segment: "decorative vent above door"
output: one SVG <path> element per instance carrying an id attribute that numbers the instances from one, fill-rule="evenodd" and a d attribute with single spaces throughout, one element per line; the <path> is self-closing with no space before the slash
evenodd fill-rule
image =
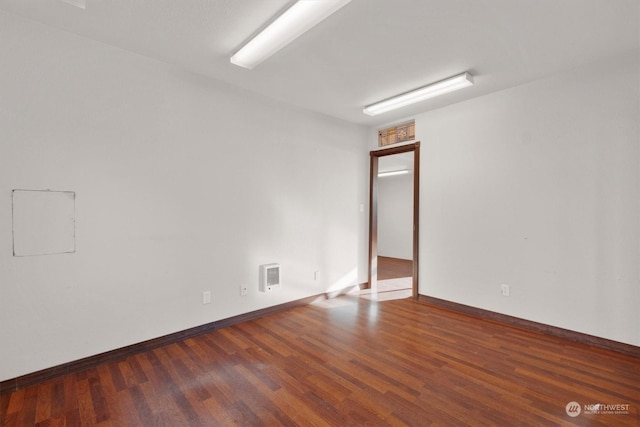
<path id="1" fill-rule="evenodd" d="M 385 129 L 379 130 L 378 135 L 379 145 L 380 147 L 394 144 L 414 140 L 415 138 L 415 120 L 396 125 Z"/>

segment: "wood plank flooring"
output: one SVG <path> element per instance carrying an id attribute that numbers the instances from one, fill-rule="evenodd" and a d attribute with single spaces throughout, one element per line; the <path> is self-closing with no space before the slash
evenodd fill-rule
<path id="1" fill-rule="evenodd" d="M 378 280 L 385 280 L 408 277 L 412 277 L 413 273 L 412 269 L 413 265 L 412 260 L 407 260 L 403 259 L 379 256 L 378 259 Z"/>
<path id="2" fill-rule="evenodd" d="M 264 426 L 425 426 L 432 425 L 511 426 L 584 425 L 593 426 L 640 426 L 640 359 L 485 320 L 408 299 L 377 301 L 349 295 L 253 320 L 70 375 L 3 396 L 0 401 L 0 424 L 7 426 Z M 568 415 L 565 406 L 574 400 L 581 405 L 602 404 L 628 404 L 628 414 L 582 413 L 575 418 Z"/>

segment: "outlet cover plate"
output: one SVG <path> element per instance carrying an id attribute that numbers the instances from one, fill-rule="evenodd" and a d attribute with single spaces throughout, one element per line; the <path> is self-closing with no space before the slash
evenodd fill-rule
<path id="1" fill-rule="evenodd" d="M 501 284 L 501 294 L 506 297 L 510 296 L 510 286 L 507 284 Z"/>

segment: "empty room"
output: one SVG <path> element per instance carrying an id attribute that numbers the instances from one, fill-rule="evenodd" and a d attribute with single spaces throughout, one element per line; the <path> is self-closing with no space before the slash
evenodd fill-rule
<path id="1" fill-rule="evenodd" d="M 640 426 L 640 1 L 629 0 L 0 0 L 0 426 L 461 426 Z"/>

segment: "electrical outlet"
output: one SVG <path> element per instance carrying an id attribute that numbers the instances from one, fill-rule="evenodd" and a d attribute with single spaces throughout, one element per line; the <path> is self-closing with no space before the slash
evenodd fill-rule
<path id="1" fill-rule="evenodd" d="M 320 278 L 320 271 L 315 271 L 314 274 L 314 281 L 318 281 Z"/>
<path id="2" fill-rule="evenodd" d="M 506 297 L 510 296 L 510 286 L 507 284 L 501 284 L 501 294 Z"/>
<path id="3" fill-rule="evenodd" d="M 243 296 L 247 296 L 248 294 L 248 286 L 246 285 L 241 285 L 240 288 L 240 295 Z"/>
<path id="4" fill-rule="evenodd" d="M 203 305 L 206 304 L 210 304 L 211 302 L 211 292 L 209 291 L 204 291 L 202 296 L 203 298 Z"/>

